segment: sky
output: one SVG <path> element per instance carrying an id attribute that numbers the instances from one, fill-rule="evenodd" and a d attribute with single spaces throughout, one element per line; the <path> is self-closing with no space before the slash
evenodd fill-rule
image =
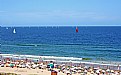
<path id="1" fill-rule="evenodd" d="M 51 25 L 53 26 L 62 25 L 62 26 L 69 25 L 71 26 L 76 25 L 88 26 L 92 25 L 96 26 L 105 25 L 109 26 L 112 25 L 121 25 L 121 0 L 0 0 L 0 25 L 3 26 L 40 26 L 44 26 Z"/>

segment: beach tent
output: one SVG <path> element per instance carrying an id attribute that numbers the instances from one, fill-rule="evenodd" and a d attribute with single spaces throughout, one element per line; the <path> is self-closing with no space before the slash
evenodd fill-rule
<path id="1" fill-rule="evenodd" d="M 51 63 L 47 65 L 51 68 L 54 68 L 54 64 L 52 63 Z"/>
<path id="2" fill-rule="evenodd" d="M 10 67 L 12 67 L 13 69 L 14 65 L 13 62 L 12 64 L 11 62 Z"/>

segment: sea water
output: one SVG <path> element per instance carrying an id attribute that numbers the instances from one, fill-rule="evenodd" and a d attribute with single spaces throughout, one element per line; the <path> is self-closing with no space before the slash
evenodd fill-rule
<path id="1" fill-rule="evenodd" d="M 115 26 L 110 27 L 112 26 L 106 27 L 107 26 L 101 27 L 92 26 L 88 27 L 84 26 L 84 27 L 82 26 L 78 27 L 78 34 L 76 31 L 76 27 L 1 27 L 1 46 L 0 53 L 5 54 L 9 54 L 28 55 L 46 56 L 65 57 L 84 58 L 89 58 L 90 60 L 97 61 L 114 61 L 121 62 L 121 27 L 119 26 L 115 27 Z M 13 30 L 16 29 L 16 33 L 13 33 Z"/>

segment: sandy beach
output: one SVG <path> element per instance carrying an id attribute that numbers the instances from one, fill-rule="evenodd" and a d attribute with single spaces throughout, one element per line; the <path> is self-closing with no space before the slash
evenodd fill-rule
<path id="1" fill-rule="evenodd" d="M 78 69 L 77 73 L 75 68 L 74 70 L 73 68 L 73 73 L 71 73 L 65 69 L 68 69 L 66 68 L 61 71 L 58 71 L 60 70 L 56 68 L 52 69 L 58 73 L 56 74 L 51 74 L 51 70 L 50 72 L 47 68 L 43 69 L 35 68 L 36 69 L 30 68 L 19 68 L 15 67 L 11 68 L 13 67 L 9 67 L 3 66 L 5 67 L 0 67 L 0 73 L 14 73 L 18 75 L 121 75 L 121 72 L 115 70 L 107 69 L 106 70 L 99 68 L 95 69 L 90 67 L 86 68 L 88 67 L 83 67 L 81 68 L 80 66 L 80 72 Z M 72 68 L 70 68 L 71 69 L 72 71 Z M 79 67 L 77 68 L 79 69 Z"/>
<path id="2" fill-rule="evenodd" d="M 36 75 L 34 74 L 39 75 L 50 75 L 52 73 L 46 70 L 34 69 L 20 68 L 15 68 L 5 67 L 1 67 L 0 70 L 0 72 L 9 73 L 14 73 L 24 75 L 29 75 L 33 74 Z M 43 72 L 42 73 L 42 71 L 43 71 Z M 61 75 L 61 74 L 60 73 L 60 75 Z"/>
<path id="3" fill-rule="evenodd" d="M 20 75 L 52 75 L 51 72 L 51 71 L 44 70 L 40 69 L 34 69 L 20 68 L 16 68 L 4 67 L 0 67 L 0 73 L 14 73 Z M 95 72 L 91 71 L 93 72 L 89 71 L 91 72 L 87 72 L 87 74 L 80 74 L 82 73 L 78 74 L 72 74 L 73 75 L 99 75 L 97 74 L 92 74 Z M 98 74 L 100 75 L 121 75 L 121 74 L 117 73 L 115 73 L 113 74 L 113 72 L 111 72 L 112 74 Z M 70 74 L 62 73 L 63 72 L 58 72 L 57 75 L 70 75 Z M 57 70 L 56 68 L 55 70 Z"/>
<path id="4" fill-rule="evenodd" d="M 0 67 L 0 73 L 14 73 L 22 75 L 51 75 L 51 71 L 44 70 L 40 69 L 34 69 L 20 68 L 16 68 L 4 67 Z M 57 75 L 67 75 L 65 73 L 59 72 L 58 71 Z M 78 74 L 72 74 L 75 75 L 80 75 Z M 56 70 L 57 70 L 57 69 L 56 68 Z"/>

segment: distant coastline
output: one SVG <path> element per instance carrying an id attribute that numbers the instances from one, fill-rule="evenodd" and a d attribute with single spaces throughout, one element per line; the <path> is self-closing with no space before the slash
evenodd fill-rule
<path id="1" fill-rule="evenodd" d="M 1 25 L 1 27 L 77 27 L 75 26 L 82 27 L 120 27 L 121 25 Z"/>

